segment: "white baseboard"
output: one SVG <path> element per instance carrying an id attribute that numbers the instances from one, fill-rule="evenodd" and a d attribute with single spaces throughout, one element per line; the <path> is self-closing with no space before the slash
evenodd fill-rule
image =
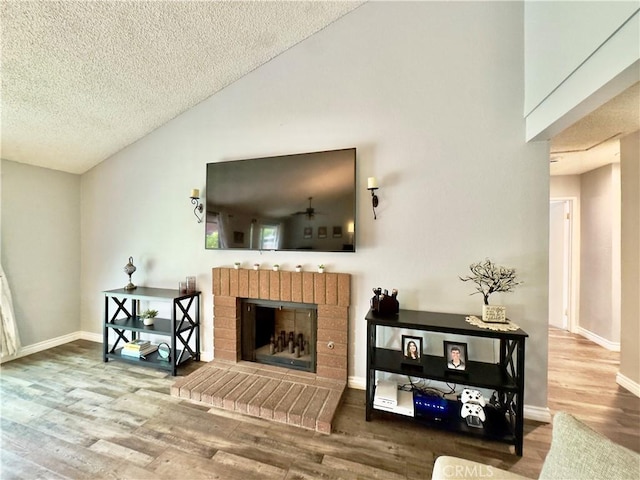
<path id="1" fill-rule="evenodd" d="M 524 411 L 524 419 L 547 423 L 551 423 L 552 417 L 549 407 L 540 407 L 527 405 L 525 404 L 523 409 Z"/>
<path id="2" fill-rule="evenodd" d="M 349 388 L 351 388 L 359 390 L 365 390 L 366 388 L 366 382 L 365 378 L 361 377 L 355 377 L 351 376 L 353 377 L 348 377 L 348 382 L 347 384 Z"/>
<path id="3" fill-rule="evenodd" d="M 201 351 L 200 354 L 200 361 L 204 362 L 208 362 L 212 361 L 214 357 L 212 351 Z"/>
<path id="4" fill-rule="evenodd" d="M 103 341 L 103 335 L 101 334 L 89 332 L 81 331 L 80 334 L 80 339 L 81 339 L 98 343 L 102 343 Z"/>
<path id="5" fill-rule="evenodd" d="M 640 384 L 632 380 L 618 372 L 616 375 L 616 383 L 624 388 L 636 396 L 640 398 Z"/>
<path id="6" fill-rule="evenodd" d="M 576 333 L 601 346 L 611 351 L 618 352 L 620 351 L 620 342 L 613 342 L 602 337 L 582 327 L 576 327 Z"/>
<path id="7" fill-rule="evenodd" d="M 14 355 L 9 356 L 9 355 L 0 358 L 0 364 L 9 361 L 13 360 L 36 353 L 52 348 L 77 340 L 82 338 L 82 332 L 75 332 L 70 334 L 69 334 L 20 348 L 19 352 Z M 102 336 L 100 336 L 100 343 L 102 340 Z"/>

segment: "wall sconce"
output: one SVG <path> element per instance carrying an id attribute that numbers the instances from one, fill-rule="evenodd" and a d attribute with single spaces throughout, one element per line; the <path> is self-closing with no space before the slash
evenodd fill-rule
<path id="1" fill-rule="evenodd" d="M 193 189 L 192 188 L 190 197 L 191 201 L 191 204 L 195 206 L 194 210 L 194 214 L 198 220 L 198 223 L 202 223 L 202 216 L 199 216 L 197 212 L 200 212 L 201 215 L 203 211 L 203 205 L 204 204 L 200 203 L 199 198 L 200 194 L 199 189 Z"/>
<path id="2" fill-rule="evenodd" d="M 368 185 L 367 189 L 370 190 L 372 197 L 372 204 L 374 216 L 374 220 L 377 219 L 376 212 L 375 210 L 378 205 L 378 198 L 375 192 L 379 187 L 378 186 L 377 179 L 374 177 L 368 177 Z"/>
<path id="3" fill-rule="evenodd" d="M 354 227 L 354 222 L 348 222 L 347 231 L 349 233 L 350 241 L 349 239 L 349 244 L 353 245 Z"/>

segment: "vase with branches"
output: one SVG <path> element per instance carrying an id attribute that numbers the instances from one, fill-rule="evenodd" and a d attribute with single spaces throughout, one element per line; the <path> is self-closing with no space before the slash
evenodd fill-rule
<path id="1" fill-rule="evenodd" d="M 471 294 L 479 293 L 483 295 L 484 301 L 484 305 L 489 305 L 489 298 L 491 294 L 501 292 L 512 292 L 514 288 L 523 282 L 517 280 L 515 269 L 497 265 L 488 258 L 481 262 L 471 264 L 469 268 L 472 274 L 464 277 L 458 277 L 464 282 L 471 281 L 476 284 L 476 291 Z"/>

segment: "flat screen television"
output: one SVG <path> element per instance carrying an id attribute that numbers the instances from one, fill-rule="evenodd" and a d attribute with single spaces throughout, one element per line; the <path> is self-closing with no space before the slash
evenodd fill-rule
<path id="1" fill-rule="evenodd" d="M 207 164 L 205 208 L 206 212 L 206 249 L 282 250 L 330 252 L 355 252 L 356 196 L 355 184 L 356 166 L 356 148 L 211 163 Z"/>

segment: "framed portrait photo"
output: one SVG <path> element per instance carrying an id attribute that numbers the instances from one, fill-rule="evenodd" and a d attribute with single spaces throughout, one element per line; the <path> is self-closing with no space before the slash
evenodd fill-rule
<path id="1" fill-rule="evenodd" d="M 327 227 L 325 226 L 322 226 L 318 227 L 318 238 L 327 238 Z"/>
<path id="2" fill-rule="evenodd" d="M 312 238 L 312 227 L 304 227 L 303 234 L 303 238 L 308 239 Z"/>
<path id="3" fill-rule="evenodd" d="M 410 336 L 406 335 L 402 335 L 402 349 L 405 362 L 406 361 L 420 362 L 422 354 L 422 344 L 423 340 L 422 337 Z"/>
<path id="4" fill-rule="evenodd" d="M 467 351 L 467 343 L 444 341 L 444 351 L 447 363 L 447 370 L 453 372 L 465 372 L 468 360 Z"/>

